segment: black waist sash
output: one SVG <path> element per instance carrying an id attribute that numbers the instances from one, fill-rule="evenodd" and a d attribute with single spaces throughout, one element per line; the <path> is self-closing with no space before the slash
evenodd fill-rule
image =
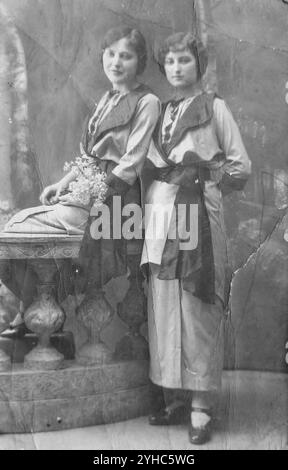
<path id="1" fill-rule="evenodd" d="M 189 166 L 181 165 L 177 165 L 172 167 L 166 167 L 160 168 L 154 167 L 151 173 L 151 177 L 156 180 L 163 181 L 169 183 L 176 184 L 190 188 L 194 184 L 198 182 L 203 181 L 202 182 L 210 180 L 210 172 L 209 168 L 203 167 L 201 169 L 194 165 Z"/>
<path id="2" fill-rule="evenodd" d="M 149 176 L 156 180 L 179 185 L 174 204 L 176 217 L 176 227 L 178 227 L 178 204 L 184 204 L 186 209 L 186 226 L 187 230 L 191 227 L 190 214 L 190 204 L 197 204 L 198 208 L 198 244 L 196 248 L 188 250 L 180 250 L 180 242 L 186 242 L 179 238 L 178 230 L 176 230 L 176 238 L 171 239 L 167 237 L 162 257 L 160 270 L 158 278 L 162 280 L 180 279 L 183 283 L 183 288 L 189 291 L 206 303 L 215 303 L 215 275 L 213 249 L 210 222 L 205 204 L 203 191 L 205 182 L 210 179 L 210 172 L 208 168 L 203 166 L 178 164 L 178 165 L 162 168 L 150 168 L 151 172 Z"/>

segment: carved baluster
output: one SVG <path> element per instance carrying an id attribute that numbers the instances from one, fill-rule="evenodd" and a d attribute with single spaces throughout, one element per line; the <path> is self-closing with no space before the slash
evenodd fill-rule
<path id="1" fill-rule="evenodd" d="M 112 353 L 106 345 L 101 341 L 101 331 L 112 321 L 114 314 L 114 310 L 106 299 L 104 291 L 96 288 L 88 291 L 81 304 L 77 309 L 77 313 L 86 328 L 88 332 L 88 340 L 76 355 L 77 362 L 86 365 L 107 363 L 112 361 Z"/>
<path id="2" fill-rule="evenodd" d="M 55 275 L 61 261 L 57 259 L 57 263 L 52 259 L 35 259 L 28 261 L 38 277 L 38 284 L 37 289 L 38 293 L 37 297 L 28 308 L 24 315 L 24 320 L 27 327 L 38 336 L 38 343 L 36 347 L 25 356 L 24 367 L 31 369 L 57 369 L 63 362 L 64 356 L 51 346 L 50 339 L 51 335 L 60 329 L 65 320 L 65 313 L 55 300 Z"/>
<path id="3" fill-rule="evenodd" d="M 130 255 L 128 259 L 130 274 L 129 278 L 130 284 L 129 288 L 125 297 L 121 304 L 118 304 L 118 308 L 117 312 L 119 316 L 128 326 L 129 330 L 125 335 L 118 343 L 115 350 L 115 357 L 118 359 L 128 360 L 133 359 L 148 359 L 148 346 L 147 342 L 141 334 L 140 329 L 145 320 L 145 313 L 146 299 L 142 285 L 143 281 L 143 277 L 139 269 L 141 256 L 138 254 L 136 255 Z"/>

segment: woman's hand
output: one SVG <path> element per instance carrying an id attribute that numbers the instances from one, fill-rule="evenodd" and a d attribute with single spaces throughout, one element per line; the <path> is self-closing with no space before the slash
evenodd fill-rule
<path id="1" fill-rule="evenodd" d="M 43 205 L 53 205 L 58 203 L 60 199 L 59 199 L 61 194 L 69 187 L 70 182 L 71 182 L 77 178 L 77 172 L 76 174 L 74 170 L 71 170 L 68 174 L 64 176 L 61 180 L 54 184 L 47 186 L 43 191 L 40 196 L 40 200 Z"/>
<path id="2" fill-rule="evenodd" d="M 73 199 L 70 194 L 65 194 L 58 197 L 58 202 L 62 204 L 63 205 L 69 205 L 73 204 L 73 201 L 75 204 L 75 200 L 74 202 Z"/>
<path id="3" fill-rule="evenodd" d="M 46 205 L 53 205 L 59 202 L 59 198 L 61 193 L 64 189 L 60 183 L 60 182 L 53 184 L 46 187 L 41 194 L 39 199 L 40 199 L 41 204 Z"/>

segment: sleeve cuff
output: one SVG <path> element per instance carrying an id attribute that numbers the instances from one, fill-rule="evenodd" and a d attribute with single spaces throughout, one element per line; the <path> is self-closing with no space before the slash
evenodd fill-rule
<path id="1" fill-rule="evenodd" d="M 107 197 L 115 195 L 124 195 L 131 187 L 128 183 L 124 181 L 111 172 L 109 176 L 108 175 L 105 181 L 106 185 L 108 185 L 108 189 L 107 194 L 106 192 Z"/>
<path id="2" fill-rule="evenodd" d="M 247 180 L 246 178 L 236 178 L 232 176 L 225 172 L 219 184 L 221 191 L 224 195 L 226 195 L 233 191 L 239 191 L 243 190 L 246 184 Z"/>

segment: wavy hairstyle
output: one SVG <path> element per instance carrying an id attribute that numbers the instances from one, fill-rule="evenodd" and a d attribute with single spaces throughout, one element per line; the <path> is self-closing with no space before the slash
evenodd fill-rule
<path id="1" fill-rule="evenodd" d="M 201 80 L 207 68 L 208 62 L 208 55 L 207 50 L 204 45 L 196 36 L 191 33 L 178 32 L 166 38 L 166 40 L 160 46 L 158 50 L 157 59 L 156 59 L 161 72 L 165 75 L 165 67 L 164 67 L 166 55 L 170 52 L 174 52 L 178 51 L 189 50 L 194 56 L 196 60 L 197 68 L 197 79 Z"/>
<path id="2" fill-rule="evenodd" d="M 127 39 L 130 47 L 134 50 L 138 58 L 136 74 L 139 75 L 143 72 L 146 66 L 147 58 L 147 48 L 145 39 L 143 35 L 138 30 L 125 26 L 119 26 L 110 29 L 105 35 L 101 44 L 101 63 L 103 66 L 103 54 L 106 48 L 110 46 L 117 41 L 123 38 Z"/>

